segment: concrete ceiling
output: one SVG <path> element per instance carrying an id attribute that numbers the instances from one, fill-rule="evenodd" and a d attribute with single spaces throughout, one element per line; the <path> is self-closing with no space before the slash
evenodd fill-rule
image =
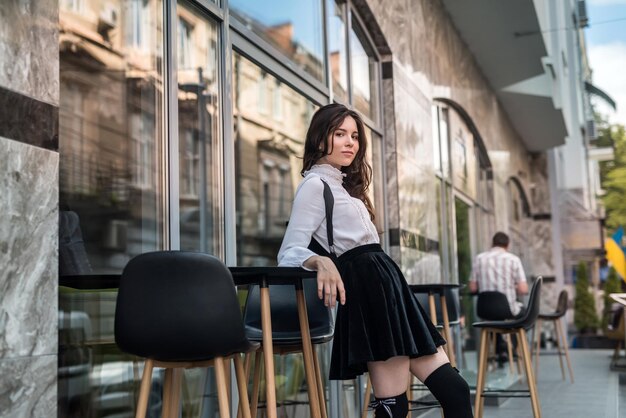
<path id="1" fill-rule="evenodd" d="M 547 52 L 534 5 L 532 0 L 442 0 L 462 38 L 467 44 L 483 73 L 490 83 L 513 125 L 529 151 L 540 151 L 563 144 L 567 131 L 561 110 L 555 108 L 552 96 L 551 75 L 547 74 L 542 63 L 542 58 L 547 56 Z"/>

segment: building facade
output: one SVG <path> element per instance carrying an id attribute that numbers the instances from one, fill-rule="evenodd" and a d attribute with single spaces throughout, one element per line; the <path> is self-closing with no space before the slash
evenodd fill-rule
<path id="1" fill-rule="evenodd" d="M 2 305 L 1 309 L 0 370 L 16 379 L 0 378 L 0 410 L 11 416 L 107 416 L 134 410 L 138 365 L 117 350 L 113 342 L 114 289 L 86 292 L 63 286 L 63 277 L 84 276 L 86 281 L 118 274 L 134 255 L 164 248 L 214 253 L 229 265 L 252 266 L 274 265 L 300 175 L 304 137 L 310 118 L 318 107 L 331 102 L 345 103 L 364 115 L 370 147 L 368 158 L 374 170 L 371 193 L 382 243 L 402 269 L 410 283 L 467 283 L 473 255 L 489 247 L 492 234 L 501 229 L 512 236 L 512 251 L 521 255 L 528 277 L 545 275 L 557 290 L 564 284 L 562 242 L 569 225 L 560 214 L 564 189 L 577 189 L 594 212 L 594 192 L 565 172 L 569 153 L 577 153 L 584 166 L 588 158 L 586 134 L 580 131 L 588 116 L 581 55 L 580 30 L 554 35 L 548 29 L 579 15 L 578 1 L 457 2 L 450 0 L 389 1 L 341 0 L 257 1 L 233 0 L 52 0 L 46 1 L 10 0 L 0 5 L 0 174 L 4 186 L 0 206 L 8 217 L 0 223 Z M 215 406 L 211 374 L 186 372 L 185 416 L 212 416 Z M 328 383 L 331 416 L 357 416 L 364 382 Z M 283 397 L 297 400 L 299 358 L 292 355 L 276 370 L 284 383 Z M 157 375 L 151 412 L 160 410 Z M 466 317 L 473 315 L 470 296 L 461 298 Z M 472 332 L 464 332 L 465 348 L 473 346 Z"/>

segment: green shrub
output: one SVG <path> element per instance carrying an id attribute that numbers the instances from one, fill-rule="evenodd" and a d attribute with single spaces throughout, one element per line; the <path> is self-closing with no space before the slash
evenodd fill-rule
<path id="1" fill-rule="evenodd" d="M 577 269 L 575 291 L 576 289 L 574 319 L 575 325 L 580 333 L 589 332 L 596 332 L 599 322 L 596 311 L 594 297 L 589 288 L 589 279 L 588 281 L 586 266 L 584 262 L 580 262 Z"/>

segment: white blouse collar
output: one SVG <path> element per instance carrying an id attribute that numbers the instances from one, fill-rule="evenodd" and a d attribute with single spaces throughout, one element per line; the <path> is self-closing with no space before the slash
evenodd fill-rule
<path id="1" fill-rule="evenodd" d="M 316 174 L 325 179 L 333 182 L 337 182 L 337 184 L 342 184 L 344 179 L 347 175 L 340 170 L 328 164 L 316 164 L 311 167 L 311 169 L 304 172 L 305 177 L 310 173 Z"/>

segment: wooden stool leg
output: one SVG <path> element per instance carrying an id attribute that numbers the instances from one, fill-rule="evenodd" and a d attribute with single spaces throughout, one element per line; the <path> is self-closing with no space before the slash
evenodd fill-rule
<path id="1" fill-rule="evenodd" d="M 507 346 L 507 350 L 509 359 L 508 358 L 509 368 L 511 373 L 514 373 L 514 368 L 513 364 L 514 362 L 512 346 L 512 341 L 510 333 L 502 336 L 506 339 Z"/>
<path id="2" fill-rule="evenodd" d="M 534 379 L 532 364 L 525 331 L 523 328 L 518 331 L 517 335 L 519 340 L 517 346 L 521 345 L 522 354 L 525 368 L 528 385 L 530 393 L 533 415 L 534 418 L 541 418 L 541 415 L 535 377 Z"/>
<path id="3" fill-rule="evenodd" d="M 491 336 L 489 330 L 485 329 L 482 329 L 480 338 L 479 359 L 477 371 L 477 379 L 475 403 L 475 418 L 482 418 L 483 397 L 482 396 L 484 389 L 487 370 L 488 354 L 488 343 Z"/>
<path id="4" fill-rule="evenodd" d="M 168 414 L 169 418 L 178 418 L 180 410 L 180 396 L 183 376 L 184 370 L 176 368 L 172 370 L 172 382 L 171 393 L 172 391 L 170 406 Z"/>
<path id="5" fill-rule="evenodd" d="M 172 399 L 171 400 L 172 394 L 173 372 L 173 368 L 166 368 L 165 373 L 163 385 L 162 404 L 162 409 L 161 418 L 169 418 L 169 415 L 171 407 Z"/>
<path id="6" fill-rule="evenodd" d="M 262 355 L 262 350 L 258 350 L 255 355 L 255 360 L 253 381 L 251 409 L 251 414 L 253 418 L 257 418 L 258 408 L 259 392 L 260 382 Z"/>
<path id="7" fill-rule="evenodd" d="M 243 416 L 243 418 L 251 418 L 250 411 L 250 407 L 247 388 L 247 375 L 245 374 L 243 362 L 241 358 L 240 354 L 235 354 L 234 357 L 235 369 L 237 382 L 239 395 L 239 409 Z"/>
<path id="8" fill-rule="evenodd" d="M 247 390 L 247 386 L 249 379 L 250 373 L 251 357 L 251 353 L 245 353 L 244 358 L 244 371 L 246 386 L 246 392 Z M 238 406 L 237 414 L 237 418 L 242 418 L 241 403 Z"/>
<path id="9" fill-rule="evenodd" d="M 299 319 L 300 328 L 302 339 L 303 357 L 305 368 L 307 387 L 309 398 L 309 403 L 311 418 L 321 418 L 320 403 L 316 389 L 316 384 L 315 371 L 311 341 L 306 304 L 304 293 L 301 288 L 296 288 L 296 296 Z"/>
<path id="10" fill-rule="evenodd" d="M 558 354 L 560 368 L 562 373 L 562 380 L 566 380 L 565 370 L 564 368 L 563 361 L 562 357 L 564 353 L 562 352 L 561 339 L 560 332 L 557 324 L 558 320 L 559 319 L 557 319 L 553 321 L 556 340 L 557 356 Z"/>
<path id="11" fill-rule="evenodd" d="M 147 410 L 148 402 L 152 379 L 153 364 L 153 360 L 149 359 L 145 361 L 143 373 L 140 388 L 139 396 L 136 413 L 136 418 L 145 418 Z"/>
<path id="12" fill-rule="evenodd" d="M 313 346 L 313 356 L 316 378 L 318 398 L 320 405 L 321 418 L 327 418 L 327 411 L 325 397 L 325 393 L 319 360 L 317 353 L 317 350 Z"/>
<path id="13" fill-rule="evenodd" d="M 571 382 L 574 383 L 574 377 L 569 355 L 568 344 L 566 336 L 564 331 L 562 327 L 561 319 L 557 319 L 555 322 L 555 327 L 557 328 L 562 340 L 564 352 L 570 376 Z"/>
<path id="14" fill-rule="evenodd" d="M 371 393 L 372 387 L 370 377 L 368 372 L 364 399 L 364 403 L 361 418 L 367 418 L 368 414 L 368 406 L 370 402 Z"/>
<path id="15" fill-rule="evenodd" d="M 447 342 L 446 349 L 450 362 L 453 367 L 456 367 L 456 363 L 454 346 L 454 342 L 453 340 L 449 322 L 449 317 L 448 315 L 446 298 L 444 294 L 441 294 L 440 299 L 441 310 L 442 310 L 443 327 L 445 338 Z"/>
<path id="16" fill-rule="evenodd" d="M 541 337 L 542 327 L 542 320 L 538 319 L 536 322 L 534 329 L 535 345 L 535 365 L 534 363 L 535 371 L 535 375 L 538 375 L 539 360 L 540 350 Z"/>
<path id="17" fill-rule="evenodd" d="M 225 362 L 223 357 L 216 357 L 214 360 L 214 366 L 216 377 L 218 396 L 219 409 L 220 413 L 220 418 L 230 418 L 229 405 L 226 376 L 225 375 L 225 364 L 230 362 Z"/>

